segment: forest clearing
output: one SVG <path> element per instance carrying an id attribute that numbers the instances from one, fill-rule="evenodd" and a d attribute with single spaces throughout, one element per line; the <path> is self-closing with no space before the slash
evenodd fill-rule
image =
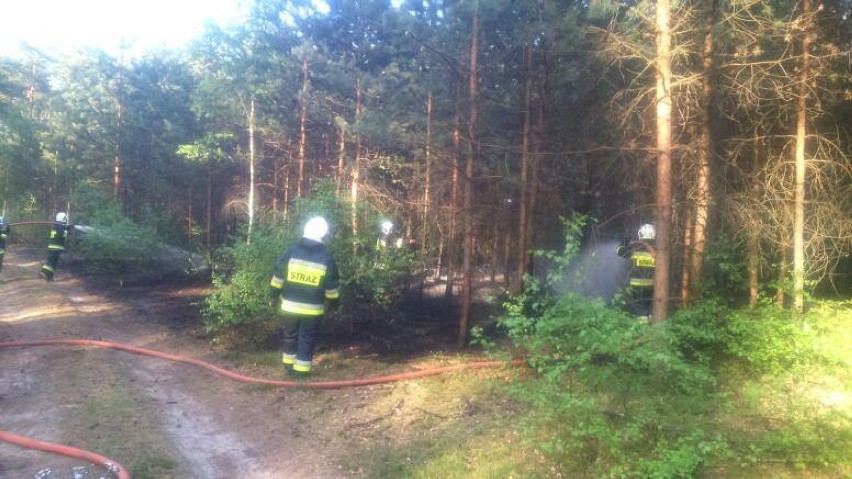
<path id="1" fill-rule="evenodd" d="M 469 371 L 454 379 L 439 377 L 329 390 L 248 385 L 213 375 L 199 368 L 97 348 L 53 346 L 2 350 L 3 375 L 0 379 L 4 429 L 39 440 L 92 451 L 119 462 L 137 478 L 307 478 L 364 477 L 358 471 L 345 469 L 345 460 L 355 461 L 352 444 L 362 449 L 369 442 L 393 443 L 427 437 L 439 421 L 448 421 L 461 428 L 472 428 L 484 413 L 487 392 L 478 387 L 462 386 L 455 382 L 501 380 L 508 371 Z M 46 286 L 37 273 L 37 258 L 15 255 L 7 259 L 0 291 L 0 342 L 70 338 L 87 338 L 116 341 L 211 361 L 248 376 L 287 381 L 282 369 L 262 353 L 229 358 L 206 341 L 194 304 L 205 292 L 197 286 L 131 288 L 120 292 L 88 287 L 70 274 Z M 476 359 L 465 355 L 441 355 L 427 352 L 382 358 L 374 351 L 359 348 L 356 342 L 341 350 L 322 351 L 317 363 L 323 380 L 354 379 L 427 369 Z M 108 477 L 105 470 L 82 460 L 23 448 L 0 441 L 0 475 L 3 479 Z M 450 387 L 463 395 L 454 398 L 430 389 Z"/>
<path id="2" fill-rule="evenodd" d="M 852 477 L 852 101 L 852 3 L 848 0 L 590 0 L 247 0 L 233 24 L 209 23 L 185 46 L 141 49 L 129 39 L 113 46 L 52 49 L 21 43 L 0 61 L 0 479 L 73 477 L 228 478 L 816 478 Z M 19 446 L 21 436 L 91 452 L 83 462 Z M 92 29 L 118 25 L 130 10 L 104 9 Z"/>

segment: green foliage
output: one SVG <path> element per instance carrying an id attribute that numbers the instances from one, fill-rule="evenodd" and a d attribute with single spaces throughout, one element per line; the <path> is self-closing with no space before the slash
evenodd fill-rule
<path id="1" fill-rule="evenodd" d="M 744 298 L 743 292 L 748 291 L 747 274 L 745 266 L 747 263 L 743 256 L 745 249 L 742 244 L 727 236 L 721 235 L 709 244 L 704 261 L 708 265 L 703 280 L 702 287 L 708 295 L 728 299 Z"/>
<path id="2" fill-rule="evenodd" d="M 536 379 L 514 386 L 518 396 L 536 411 L 528 425 L 530 434 L 536 436 L 540 447 L 557 463 L 565 464 L 571 474 L 614 475 L 624 477 L 693 477 L 701 465 L 726 451 L 725 440 L 680 426 L 694 422 L 712 409 L 715 380 L 703 356 L 703 344 L 716 344 L 713 334 L 685 321 L 676 328 L 667 323 L 649 327 L 596 299 L 585 298 L 570 291 L 555 298 L 547 286 L 531 282 L 531 289 L 506 304 L 507 313 L 501 323 L 516 346 L 525 352 L 527 361 L 537 374 Z M 566 223 L 567 247 L 560 253 L 547 253 L 547 257 L 564 270 L 577 254 L 583 217 Z"/>
<path id="3" fill-rule="evenodd" d="M 155 253 L 160 250 L 160 244 L 153 230 L 136 224 L 121 212 L 120 206 L 95 189 L 84 186 L 75 196 L 74 201 L 75 208 L 72 222 L 90 227 L 86 232 L 80 234 L 79 244 L 76 252 L 83 257 L 86 270 L 91 273 L 122 277 L 120 276 L 136 271 L 145 271 L 149 266 Z"/>
<path id="4" fill-rule="evenodd" d="M 213 278 L 214 292 L 206 298 L 203 312 L 205 316 L 205 324 L 208 330 L 214 333 L 223 333 L 239 325 L 262 322 L 274 317 L 274 309 L 268 305 L 268 289 L 276 258 L 284 251 L 285 245 L 295 240 L 295 236 L 284 238 L 259 231 L 253 235 L 251 243 L 239 242 L 218 252 L 221 261 L 230 264 L 226 271 L 232 271 L 229 275 L 215 274 Z"/>
<path id="5" fill-rule="evenodd" d="M 297 201 L 294 209 L 299 213 L 292 221 L 270 222 L 254 233 L 250 243 L 238 242 L 231 247 L 223 248 L 217 253 L 218 274 L 214 275 L 215 292 L 207 298 L 204 310 L 206 327 L 215 334 L 222 333 L 253 324 L 265 322 L 275 318 L 274 310 L 267 305 L 267 293 L 276 258 L 301 236 L 301 227 L 309 217 L 320 215 L 328 219 L 331 229 L 327 244 L 338 265 L 341 277 L 342 302 L 368 302 L 382 308 L 390 308 L 400 300 L 405 283 L 415 264 L 415 254 L 405 249 L 388 249 L 380 258 L 374 248 L 379 224 L 377 212 L 365 208 L 358 213 L 365 226 L 359 235 L 353 234 L 350 224 L 351 207 L 335 195 L 333 182 L 323 182 L 314 186 L 314 196 Z"/>
<path id="6" fill-rule="evenodd" d="M 569 292 L 555 297 L 549 285 L 531 281 L 526 292 L 506 302 L 506 314 L 500 323 L 536 374 L 533 379 L 510 386 L 531 412 L 523 423 L 526 437 L 567 475 L 588 477 L 691 478 L 717 470 L 744 472 L 765 469 L 764 461 L 780 462 L 794 470 L 822 468 L 833 472 L 848 465 L 847 452 L 852 444 L 852 418 L 848 395 L 837 392 L 848 390 L 852 361 L 846 332 L 852 317 L 852 303 L 816 303 L 800 322 L 793 313 L 770 304 L 739 310 L 711 297 L 687 310 L 676 311 L 665 323 L 645 326 L 600 301 Z M 566 266 L 577 250 L 570 246 L 561 252 L 547 254 L 557 265 Z M 568 227 L 568 245 L 575 243 L 580 229 Z M 478 333 L 476 342 L 494 348 L 496 343 Z"/>
<path id="7" fill-rule="evenodd" d="M 813 360 L 812 337 L 804 331 L 792 312 L 772 306 L 768 306 L 753 310 L 737 310 L 731 317 L 724 332 L 730 353 L 745 362 L 753 372 L 775 374 L 798 368 Z"/>
<path id="8" fill-rule="evenodd" d="M 679 437 L 671 444 L 664 440 L 659 442 L 650 459 L 641 459 L 633 476 L 638 477 L 656 479 L 685 478 L 693 478 L 708 457 L 727 454 L 727 443 L 722 437 L 709 437 L 704 431 L 696 430 L 685 436 Z"/>

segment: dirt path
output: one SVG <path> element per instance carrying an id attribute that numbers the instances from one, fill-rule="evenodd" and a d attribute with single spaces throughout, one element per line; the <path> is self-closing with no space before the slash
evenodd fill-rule
<path id="1" fill-rule="evenodd" d="M 114 459 L 140 478 L 325 478 L 348 477 L 336 464 L 344 448 L 336 438 L 348 429 L 345 411 L 357 410 L 366 396 L 384 394 L 385 385 L 360 389 L 358 394 L 342 391 L 309 391 L 264 388 L 231 382 L 189 365 L 176 364 L 117 351 L 64 346 L 0 350 L 0 430 L 89 450 Z M 82 282 L 60 268 L 55 283 L 46 283 L 37 274 L 39 261 L 8 253 L 0 281 L 0 342 L 73 337 L 114 341 L 210 360 L 212 354 L 207 340 L 187 333 L 185 326 L 191 311 L 187 308 L 189 300 L 200 291 L 187 288 L 141 290 L 122 301 L 86 289 Z M 51 479 L 104 477 L 103 470 L 80 461 L 0 443 L 0 479 L 39 478 Z M 213 359 L 219 365 L 233 370 L 233 366 Z"/>

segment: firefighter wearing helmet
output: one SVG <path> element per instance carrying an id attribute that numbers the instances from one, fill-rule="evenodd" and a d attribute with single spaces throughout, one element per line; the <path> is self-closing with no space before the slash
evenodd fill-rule
<path id="1" fill-rule="evenodd" d="M 384 220 L 380 226 L 380 234 L 377 243 L 377 250 L 381 250 L 391 246 L 398 248 L 402 248 L 403 241 L 401 237 L 394 238 L 394 224 L 389 220 Z"/>
<path id="2" fill-rule="evenodd" d="M 8 225 L 4 217 L 0 215 L 0 271 L 2 271 L 3 264 L 3 260 L 5 255 L 6 242 L 8 239 L 10 234 L 10 230 Z"/>
<path id="3" fill-rule="evenodd" d="M 339 301 L 339 279 L 337 265 L 324 242 L 329 232 L 329 225 L 325 219 L 317 216 L 312 218 L 305 224 L 302 237 L 277 259 L 269 288 L 270 300 L 283 319 L 282 330 L 282 361 L 288 374 L 295 377 L 305 377 L 311 373 L 313 352 L 318 329 L 318 324 L 326 309 L 326 301 L 335 302 Z"/>
<path id="4" fill-rule="evenodd" d="M 645 319 L 650 317 L 653 300 L 653 294 L 655 267 L 655 250 L 654 246 L 655 236 L 655 227 L 649 223 L 641 226 L 637 234 L 638 241 L 631 241 L 625 237 L 617 249 L 617 255 L 630 259 L 630 270 L 627 284 L 629 299 L 628 310 Z"/>
<path id="5" fill-rule="evenodd" d="M 60 212 L 56 214 L 55 219 L 50 231 L 48 241 L 48 250 L 47 259 L 40 269 L 40 275 L 47 281 L 53 281 L 58 262 L 61 255 L 66 249 L 66 244 L 69 232 L 74 227 L 68 223 L 68 218 L 66 212 Z"/>

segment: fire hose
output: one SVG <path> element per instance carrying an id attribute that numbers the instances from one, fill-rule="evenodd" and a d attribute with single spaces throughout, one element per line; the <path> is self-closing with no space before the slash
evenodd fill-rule
<path id="1" fill-rule="evenodd" d="M 98 465 L 106 469 L 115 475 L 119 479 L 130 479 L 130 474 L 117 462 L 95 453 L 63 445 L 41 441 L 17 435 L 4 431 L 0 431 L 0 440 L 9 443 L 17 445 L 24 448 L 44 451 L 63 455 L 74 458 L 86 460 Z"/>
<path id="2" fill-rule="evenodd" d="M 314 389 L 336 389 L 380 384 L 431 376 L 459 370 L 504 367 L 508 365 L 522 365 L 524 360 L 516 359 L 510 362 L 498 361 L 478 361 L 376 377 L 346 380 L 312 382 L 271 380 L 263 378 L 257 378 L 233 372 L 210 363 L 195 358 L 167 353 L 123 343 L 85 339 L 54 339 L 50 340 L 17 341 L 0 343 L 0 349 L 63 345 L 86 346 L 116 350 L 198 366 L 221 376 L 241 382 L 282 387 Z M 130 475 L 116 462 L 94 453 L 62 445 L 47 443 L 0 431 L 0 440 L 26 448 L 35 449 L 87 460 L 100 465 L 115 473 L 118 479 L 130 479 Z"/>

